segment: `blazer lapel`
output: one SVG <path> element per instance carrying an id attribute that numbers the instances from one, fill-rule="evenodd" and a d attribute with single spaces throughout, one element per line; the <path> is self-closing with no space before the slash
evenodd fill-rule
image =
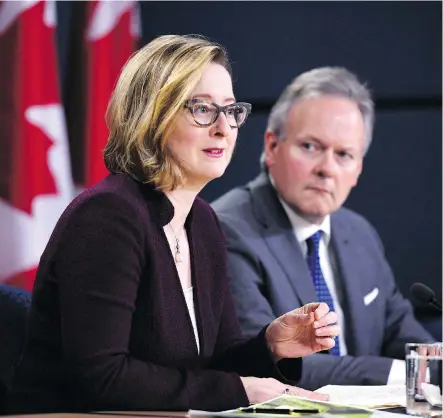
<path id="1" fill-rule="evenodd" d="M 263 226 L 262 235 L 271 252 L 285 273 L 292 288 L 297 295 L 302 305 L 312 302 L 316 300 L 316 293 L 306 261 L 303 256 L 300 246 L 296 239 L 291 225 L 274 189 L 265 173 L 263 173 L 248 185 L 251 193 L 253 209 L 257 219 Z"/>
<path id="2" fill-rule="evenodd" d="M 197 330 L 199 338 L 200 350 L 200 356 L 206 356 L 206 346 L 205 342 L 207 338 L 208 322 L 208 316 L 211 311 L 211 308 L 209 304 L 205 278 L 206 273 L 203 266 L 206 264 L 205 260 L 202 261 L 197 255 L 205 256 L 205 252 L 202 248 L 202 244 L 200 240 L 198 240 L 198 226 L 192 221 L 194 208 L 192 208 L 185 225 L 187 228 L 190 256 L 193 291 L 194 307 L 196 319 Z M 187 310 L 190 326 L 193 327 L 191 319 L 188 310 Z M 206 316 L 201 313 L 208 312 Z M 197 256 L 199 262 L 195 262 Z"/>
<path id="3" fill-rule="evenodd" d="M 338 272 L 342 280 L 343 286 L 343 293 L 346 299 L 346 304 L 344 311 L 346 319 L 346 340 L 349 353 L 357 356 L 366 343 L 365 337 L 370 338 L 369 331 L 366 325 L 370 319 L 365 317 L 365 309 L 362 290 L 360 285 L 365 279 L 362 275 L 363 273 L 359 260 L 365 259 L 365 254 L 361 254 L 361 247 L 357 245 L 353 245 L 351 234 L 346 225 L 335 213 L 331 218 L 331 238 L 337 262 Z"/>

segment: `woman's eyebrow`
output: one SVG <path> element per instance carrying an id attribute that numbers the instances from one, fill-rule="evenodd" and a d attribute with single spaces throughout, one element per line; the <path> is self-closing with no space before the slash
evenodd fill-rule
<path id="1" fill-rule="evenodd" d="M 214 101 L 213 98 L 213 96 L 209 94 L 205 94 L 204 93 L 200 94 L 197 94 L 193 95 L 193 98 L 200 98 L 209 99 L 210 101 Z M 224 103 L 229 102 L 234 102 L 237 100 L 233 97 L 228 97 L 224 99 Z"/>

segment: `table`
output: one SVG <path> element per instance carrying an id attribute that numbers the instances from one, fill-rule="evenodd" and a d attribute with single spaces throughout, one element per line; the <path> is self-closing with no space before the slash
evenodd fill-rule
<path id="1" fill-rule="evenodd" d="M 1 416 L 1 418 L 131 418 L 138 417 L 161 418 L 184 418 L 188 412 L 176 411 L 113 411 L 111 412 L 80 413 L 59 413 L 39 414 L 19 415 Z"/>

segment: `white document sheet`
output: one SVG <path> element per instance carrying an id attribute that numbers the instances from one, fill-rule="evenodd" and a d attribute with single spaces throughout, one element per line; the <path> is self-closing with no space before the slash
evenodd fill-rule
<path id="1" fill-rule="evenodd" d="M 330 398 L 329 402 L 334 403 L 373 409 L 395 407 L 406 407 L 406 390 L 405 385 L 364 386 L 350 386 L 328 385 L 316 390 L 316 391 L 325 394 L 329 394 Z"/>

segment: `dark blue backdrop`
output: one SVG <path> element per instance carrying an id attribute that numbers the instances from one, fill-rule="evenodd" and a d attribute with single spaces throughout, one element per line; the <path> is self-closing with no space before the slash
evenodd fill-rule
<path id="1" fill-rule="evenodd" d="M 281 91 L 299 72 L 321 65 L 342 65 L 357 73 L 371 88 L 376 99 L 377 110 L 374 140 L 365 162 L 364 171 L 359 184 L 346 204 L 366 216 L 379 231 L 401 290 L 408 296 L 411 283 L 421 280 L 442 295 L 442 195 L 441 168 L 442 148 L 441 88 L 442 71 L 441 2 L 170 2 L 141 2 L 143 38 L 143 44 L 163 33 L 200 33 L 227 46 L 233 63 L 237 98 L 253 103 L 253 115 L 241 131 L 235 156 L 225 175 L 206 187 L 201 195 L 210 201 L 231 188 L 252 179 L 259 171 L 258 159 L 261 152 L 267 113 Z M 82 6 L 75 2 L 59 2 L 59 42 L 61 71 L 65 94 L 69 86 L 66 69 L 73 64 L 69 58 L 69 45 L 76 32 L 75 14 Z"/>

